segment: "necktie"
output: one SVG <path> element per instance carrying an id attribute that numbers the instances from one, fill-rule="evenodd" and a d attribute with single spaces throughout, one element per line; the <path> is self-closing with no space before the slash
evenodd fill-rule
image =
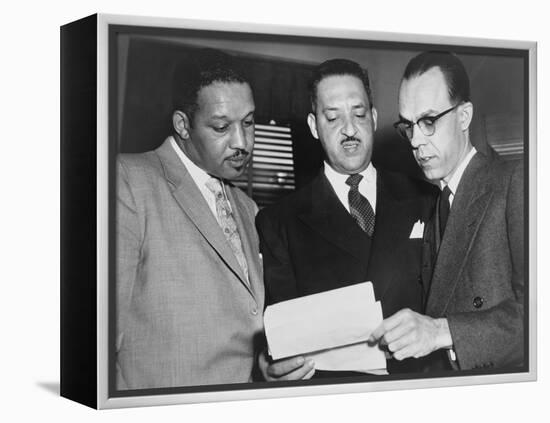
<path id="1" fill-rule="evenodd" d="M 440 237 L 442 240 L 450 211 L 450 203 L 449 198 L 451 194 L 451 191 L 449 187 L 445 186 L 440 195 L 439 204 L 439 217 Z"/>
<path id="2" fill-rule="evenodd" d="M 213 193 L 215 197 L 216 211 L 219 224 L 236 257 L 239 264 L 245 276 L 247 283 L 249 283 L 248 278 L 248 268 L 245 256 L 243 252 L 241 239 L 239 235 L 235 220 L 234 220 L 229 203 L 225 197 L 220 180 L 216 178 L 210 178 L 206 183 L 207 188 Z"/>
<path id="3" fill-rule="evenodd" d="M 372 207 L 367 199 L 362 195 L 360 193 L 358 189 L 359 184 L 363 176 L 359 174 L 355 174 L 347 177 L 346 184 L 350 186 L 350 188 L 348 195 L 348 199 L 350 208 L 350 213 L 362 230 L 370 236 L 373 234 L 375 221 L 375 215 Z"/>

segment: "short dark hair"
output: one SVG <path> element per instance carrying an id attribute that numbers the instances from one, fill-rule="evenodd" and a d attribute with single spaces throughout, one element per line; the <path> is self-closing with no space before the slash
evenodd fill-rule
<path id="1" fill-rule="evenodd" d="M 371 110 L 373 106 L 373 102 L 369 79 L 368 71 L 352 60 L 338 58 L 325 61 L 319 65 L 314 70 L 308 86 L 312 112 L 316 112 L 317 88 L 320 82 L 324 79 L 331 76 L 348 75 L 357 77 L 362 83 L 365 89 Z"/>
<path id="2" fill-rule="evenodd" d="M 445 79 L 448 89 L 448 94 L 451 101 L 457 103 L 470 101 L 470 85 L 468 75 L 463 64 L 455 54 L 447 51 L 428 51 L 420 54 L 411 59 L 406 68 L 403 77 L 403 81 L 416 76 L 420 76 L 427 71 L 436 67 L 440 69 Z"/>
<path id="3" fill-rule="evenodd" d="M 212 49 L 202 49 L 192 53 L 188 57 L 177 64 L 174 73 L 172 88 L 172 95 L 173 111 L 178 110 L 183 112 L 188 116 L 191 126 L 193 122 L 194 115 L 198 108 L 197 100 L 200 89 L 217 82 L 228 83 L 243 83 L 251 85 L 249 81 L 243 73 L 233 57 L 218 50 Z"/>

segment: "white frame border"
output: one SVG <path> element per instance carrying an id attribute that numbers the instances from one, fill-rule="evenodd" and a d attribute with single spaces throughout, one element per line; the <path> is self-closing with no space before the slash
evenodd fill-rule
<path id="1" fill-rule="evenodd" d="M 537 380 L 537 339 L 536 240 L 536 222 L 537 106 L 537 43 L 530 41 L 521 41 L 380 32 L 259 24 L 103 14 L 97 14 L 97 278 L 97 405 L 99 409 L 209 402 L 317 395 L 458 386 L 533 381 Z M 193 393 L 181 393 L 108 398 L 108 333 L 109 329 L 108 314 L 108 194 L 109 185 L 108 164 L 108 25 L 123 25 L 236 32 L 333 38 L 338 39 L 363 39 L 371 41 L 381 41 L 453 45 L 471 47 L 503 48 L 529 50 L 529 165 L 529 356 L 530 370 L 524 373 L 466 376 L 457 376 L 445 378 L 421 379 L 290 387 L 275 387 L 267 389 L 250 389 Z"/>

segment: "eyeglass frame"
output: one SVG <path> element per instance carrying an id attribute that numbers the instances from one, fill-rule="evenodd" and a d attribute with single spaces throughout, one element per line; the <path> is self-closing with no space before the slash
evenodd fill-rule
<path id="1" fill-rule="evenodd" d="M 420 118 L 415 122 L 410 121 L 402 119 L 394 123 L 393 126 L 394 128 L 401 137 L 409 141 L 412 139 L 414 126 L 417 125 L 419 129 L 424 136 L 431 136 L 435 134 L 435 123 L 441 118 L 457 108 L 463 103 L 461 102 L 442 112 L 434 116 L 424 116 Z M 430 120 L 433 127 L 433 131 L 429 134 L 425 133 L 421 126 L 419 122 L 425 122 Z M 398 126 L 402 124 L 409 124 L 403 134 L 398 127 Z M 411 136 L 409 137 L 406 132 L 411 129 Z"/>

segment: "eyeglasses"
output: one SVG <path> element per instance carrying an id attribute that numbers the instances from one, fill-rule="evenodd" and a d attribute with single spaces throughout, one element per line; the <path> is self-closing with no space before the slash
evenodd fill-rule
<path id="1" fill-rule="evenodd" d="M 435 124 L 437 120 L 438 120 L 455 109 L 460 105 L 460 103 L 434 116 L 425 116 L 419 119 L 415 122 L 405 120 L 401 120 L 393 124 L 394 128 L 396 129 L 400 136 L 407 140 L 411 140 L 413 136 L 413 131 L 414 125 L 418 125 L 418 127 L 424 136 L 432 136 L 435 132 Z"/>

